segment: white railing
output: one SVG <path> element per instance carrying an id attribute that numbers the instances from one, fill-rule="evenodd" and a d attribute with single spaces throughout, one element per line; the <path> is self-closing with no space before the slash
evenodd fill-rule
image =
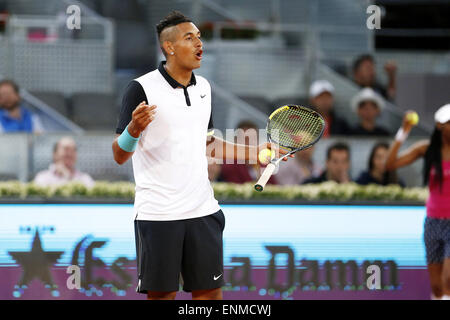
<path id="1" fill-rule="evenodd" d="M 10 16 L 7 22 L 5 37 L 0 38 L 2 59 L 0 63 L 0 72 L 6 76 L 13 79 L 29 90 L 36 91 L 58 91 L 67 95 L 77 92 L 93 92 L 112 93 L 114 83 L 114 34 L 113 25 L 110 20 L 93 17 L 81 17 L 81 30 L 68 30 L 65 23 L 65 16 Z"/>

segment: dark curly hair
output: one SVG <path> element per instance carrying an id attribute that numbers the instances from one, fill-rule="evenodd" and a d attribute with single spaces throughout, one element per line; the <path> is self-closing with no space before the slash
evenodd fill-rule
<path id="1" fill-rule="evenodd" d="M 439 184 L 440 190 L 442 192 L 443 175 L 442 160 L 441 147 L 442 149 L 442 136 L 441 131 L 435 128 L 432 134 L 429 147 L 428 147 L 424 157 L 424 168 L 423 172 L 424 176 L 423 175 L 424 185 L 428 184 L 428 182 L 437 183 Z M 434 180 L 429 182 L 430 178 L 430 173 L 433 166 L 436 171 L 436 175 Z"/>
<path id="2" fill-rule="evenodd" d="M 157 35 L 158 33 L 158 38 L 160 38 L 160 35 L 163 30 L 169 27 L 175 26 L 182 23 L 187 22 L 193 22 L 190 19 L 180 12 L 178 11 L 172 11 L 162 20 L 156 25 Z"/>
<path id="3" fill-rule="evenodd" d="M 332 145 L 328 147 L 327 152 L 327 160 L 330 160 L 332 151 L 336 150 L 339 151 L 346 151 L 348 155 L 349 160 L 350 158 L 350 150 L 349 146 L 345 143 L 341 142 L 337 142 Z"/>
<path id="4" fill-rule="evenodd" d="M 372 55 L 368 54 L 362 54 L 355 59 L 352 66 L 352 71 L 355 72 L 357 71 L 362 63 L 366 61 L 370 61 L 373 63 L 375 63 L 374 58 Z"/>
<path id="5" fill-rule="evenodd" d="M 387 150 L 389 150 L 389 144 L 385 142 L 377 142 L 373 147 L 371 151 L 370 155 L 368 159 L 368 168 L 370 173 L 374 168 L 374 160 L 376 153 L 376 152 L 379 148 L 383 148 Z M 385 171 L 382 182 L 383 185 L 394 184 L 401 184 L 398 178 L 397 174 L 395 170 L 390 170 L 392 171 Z"/>

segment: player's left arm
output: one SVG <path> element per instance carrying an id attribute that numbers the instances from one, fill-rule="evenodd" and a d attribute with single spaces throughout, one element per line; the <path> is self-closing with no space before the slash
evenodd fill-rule
<path id="1" fill-rule="evenodd" d="M 220 138 L 210 134 L 207 138 L 207 155 L 212 158 L 219 159 L 224 161 L 229 160 L 233 160 L 234 163 L 239 160 L 252 163 L 256 163 L 257 160 L 258 146 L 252 146 L 232 143 Z"/>
<path id="2" fill-rule="evenodd" d="M 266 149 L 273 149 L 275 152 L 277 158 L 289 152 L 286 151 L 286 150 L 279 148 L 275 145 L 268 142 L 266 142 L 256 146 L 254 145 L 250 145 L 240 144 L 229 142 L 221 138 L 212 135 L 207 136 L 207 156 L 212 158 L 219 159 L 224 161 L 228 160 L 232 160 L 234 162 L 240 161 L 245 161 L 246 164 L 254 164 L 259 162 L 258 155 L 261 150 Z M 287 162 L 287 157 L 282 160 Z M 293 155 L 289 156 L 293 158 Z"/>

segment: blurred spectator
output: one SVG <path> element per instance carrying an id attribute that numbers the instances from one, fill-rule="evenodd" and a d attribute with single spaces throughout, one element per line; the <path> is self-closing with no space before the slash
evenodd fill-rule
<path id="1" fill-rule="evenodd" d="M 0 33 L 5 33 L 6 23 L 8 16 L 7 4 L 1 1 L 0 2 Z"/>
<path id="2" fill-rule="evenodd" d="M 240 183 L 253 182 L 257 180 L 262 172 L 262 168 L 257 164 L 252 165 L 242 164 L 226 164 L 226 163 L 222 165 L 222 178 L 224 182 L 236 183 Z M 257 126 L 253 123 L 249 121 L 243 121 L 238 124 L 238 128 L 243 130 L 237 130 L 237 143 L 253 144 L 256 145 L 258 144 L 258 130 Z M 274 175 L 272 175 L 267 184 L 277 184 L 277 181 Z"/>
<path id="3" fill-rule="evenodd" d="M 374 184 L 386 185 L 393 184 L 398 184 L 404 187 L 404 183 L 400 181 L 397 177 L 396 171 L 385 171 L 385 163 L 387 158 L 389 146 L 386 142 L 380 142 L 375 144 L 371 151 L 368 161 L 368 170 L 362 172 L 357 179 L 356 182 L 361 185 Z"/>
<path id="4" fill-rule="evenodd" d="M 216 182 L 221 180 L 221 173 L 222 167 L 221 165 L 216 163 L 214 160 L 209 160 L 208 158 L 208 178 L 210 181 L 211 182 Z"/>
<path id="5" fill-rule="evenodd" d="M 34 183 L 41 186 L 47 186 L 54 185 L 59 186 L 71 182 L 79 182 L 83 184 L 87 187 L 93 187 L 95 183 L 93 179 L 86 173 L 78 171 L 75 167 L 77 159 L 77 149 L 75 141 L 70 137 L 63 137 L 54 145 L 53 154 L 53 163 L 49 165 L 49 169 L 39 172 L 34 179 Z"/>
<path id="6" fill-rule="evenodd" d="M 296 153 L 295 158 L 289 161 L 280 164 L 278 171 L 276 175 L 277 182 L 282 185 L 291 185 L 302 184 L 305 180 L 310 178 L 320 176 L 321 168 L 313 162 L 312 156 L 314 151 L 314 146 Z"/>
<path id="7" fill-rule="evenodd" d="M 39 133 L 44 131 L 39 117 L 20 105 L 20 101 L 19 88 L 17 84 L 11 80 L 2 80 L 0 83 L 0 133 L 24 132 L 29 133 Z"/>
<path id="8" fill-rule="evenodd" d="M 307 179 L 303 184 L 316 183 L 321 183 L 327 181 L 334 181 L 338 183 L 346 183 L 352 181 L 349 174 L 350 164 L 350 150 L 347 144 L 339 142 L 328 147 L 327 152 L 326 169 L 319 177 L 315 177 Z"/>
<path id="9" fill-rule="evenodd" d="M 364 88 L 355 95 L 352 99 L 351 103 L 353 111 L 358 114 L 359 120 L 359 124 L 352 130 L 352 134 L 357 135 L 387 136 L 389 135 L 389 132 L 385 129 L 379 126 L 377 126 L 376 121 L 381 112 L 384 107 L 384 102 L 382 97 L 370 88 Z"/>
<path id="10" fill-rule="evenodd" d="M 376 77 L 375 62 L 373 56 L 368 54 L 365 54 L 360 56 L 354 61 L 353 66 L 353 78 L 354 82 L 362 88 L 369 87 L 380 94 L 385 98 L 392 101 L 395 97 L 396 89 L 396 75 L 397 67 L 396 63 L 392 61 L 386 62 L 384 69 L 387 75 L 388 79 L 388 84 L 387 88 L 386 88 L 377 82 Z"/>
<path id="11" fill-rule="evenodd" d="M 350 133 L 350 128 L 345 120 L 340 118 L 336 116 L 333 110 L 334 100 L 333 94 L 335 89 L 331 83 L 326 80 L 317 80 L 310 85 L 309 96 L 311 105 L 315 108 L 316 111 L 322 115 L 326 122 L 326 125 L 323 137 L 328 137 L 332 135 L 345 135 Z"/>

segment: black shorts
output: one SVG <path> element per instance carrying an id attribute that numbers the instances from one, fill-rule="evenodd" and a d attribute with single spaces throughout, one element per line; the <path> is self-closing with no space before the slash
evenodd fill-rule
<path id="1" fill-rule="evenodd" d="M 218 288 L 224 285 L 223 264 L 223 250 L 222 235 L 225 224 L 224 213 L 220 210 L 213 214 L 197 218 L 171 221 L 156 221 L 134 220 L 137 258 L 138 284 L 136 291 L 141 294 L 150 291 L 178 291 L 180 283 L 180 273 L 183 281 L 183 290 L 189 292 L 193 290 L 202 290 Z"/>

